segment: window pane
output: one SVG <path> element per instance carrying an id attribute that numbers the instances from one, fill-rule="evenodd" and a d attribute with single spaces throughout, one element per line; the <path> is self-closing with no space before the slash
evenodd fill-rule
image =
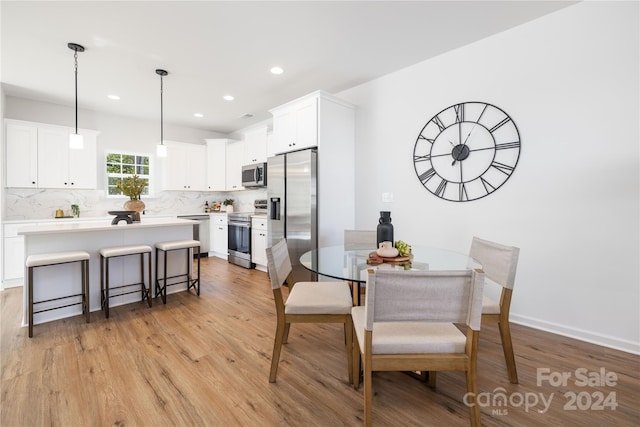
<path id="1" fill-rule="evenodd" d="M 120 195 L 121 193 L 117 188 L 109 186 L 108 189 L 108 194 L 111 195 Z"/>
<path id="2" fill-rule="evenodd" d="M 121 155 L 119 154 L 112 153 L 108 153 L 106 159 L 107 163 L 120 163 L 121 161 Z"/>
<path id="3" fill-rule="evenodd" d="M 125 174 L 131 174 L 131 175 L 135 174 L 135 167 L 132 165 L 123 165 L 122 168 L 122 173 Z"/>
<path id="4" fill-rule="evenodd" d="M 107 173 L 121 173 L 121 169 L 120 164 L 107 164 Z"/>
<path id="5" fill-rule="evenodd" d="M 121 180 L 121 178 L 117 177 L 109 177 L 108 180 L 108 185 L 111 186 L 116 186 Z"/>
<path id="6" fill-rule="evenodd" d="M 134 164 L 134 162 L 135 156 L 131 155 L 122 155 L 122 163 L 125 164 Z"/>

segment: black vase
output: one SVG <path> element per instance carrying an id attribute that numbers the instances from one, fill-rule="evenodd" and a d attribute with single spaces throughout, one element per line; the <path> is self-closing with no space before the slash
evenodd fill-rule
<path id="1" fill-rule="evenodd" d="M 381 211 L 380 214 L 379 223 L 377 227 L 377 247 L 382 242 L 387 241 L 394 242 L 393 227 L 391 220 L 390 211 Z"/>

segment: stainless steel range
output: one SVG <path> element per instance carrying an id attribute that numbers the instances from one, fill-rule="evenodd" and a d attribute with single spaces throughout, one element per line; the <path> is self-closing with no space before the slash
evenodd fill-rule
<path id="1" fill-rule="evenodd" d="M 247 268 L 254 268 L 256 264 L 251 261 L 251 216 L 258 214 L 266 214 L 267 208 L 267 200 L 256 200 L 254 203 L 254 212 L 236 212 L 228 214 L 228 262 Z"/>

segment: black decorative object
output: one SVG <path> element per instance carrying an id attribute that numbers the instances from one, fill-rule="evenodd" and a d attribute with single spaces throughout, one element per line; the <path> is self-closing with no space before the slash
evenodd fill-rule
<path id="1" fill-rule="evenodd" d="M 112 221 L 111 225 L 117 225 L 119 222 L 124 220 L 128 224 L 132 224 L 133 220 L 132 215 L 138 213 L 135 211 L 108 211 L 109 216 L 110 215 L 115 215 L 115 217 Z"/>
<path id="2" fill-rule="evenodd" d="M 393 225 L 391 224 L 391 220 L 390 211 L 381 211 L 380 214 L 379 223 L 377 227 L 377 246 L 378 248 L 380 243 L 385 241 L 394 242 L 394 236 Z"/>
<path id="3" fill-rule="evenodd" d="M 484 102 L 466 102 L 453 105 L 441 111 L 428 121 L 419 134 L 415 144 L 413 158 L 415 171 L 419 180 L 426 189 L 438 197 L 449 201 L 464 202 L 480 199 L 492 193 L 499 188 L 510 178 L 516 167 L 519 159 L 521 144 L 519 132 L 513 119 L 500 108 Z"/>

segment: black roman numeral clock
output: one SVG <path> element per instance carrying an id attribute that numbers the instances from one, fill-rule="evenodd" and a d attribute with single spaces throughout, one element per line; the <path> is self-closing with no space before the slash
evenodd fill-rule
<path id="1" fill-rule="evenodd" d="M 419 180 L 428 191 L 445 200 L 460 202 L 476 200 L 491 194 L 503 185 L 513 173 L 518 163 L 521 145 L 519 132 L 513 120 L 501 109 L 491 104 L 480 102 L 466 102 L 453 105 L 441 111 L 428 121 L 419 134 L 415 144 L 413 157 L 415 170 Z"/>

